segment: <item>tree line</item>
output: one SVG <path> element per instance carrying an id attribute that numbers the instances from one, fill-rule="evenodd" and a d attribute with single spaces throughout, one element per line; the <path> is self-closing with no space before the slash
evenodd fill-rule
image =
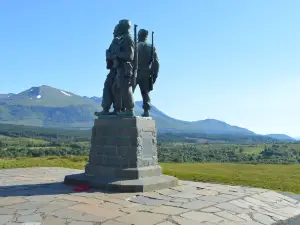
<path id="1" fill-rule="evenodd" d="M 300 162 L 300 143 L 288 143 L 266 142 L 262 151 L 258 152 L 244 151 L 249 145 L 239 143 L 243 138 L 247 140 L 247 137 L 236 136 L 235 142 L 231 135 L 223 135 L 223 143 L 218 139 L 222 135 L 203 135 L 202 137 L 212 142 L 207 141 L 203 143 L 198 143 L 199 140 L 196 134 L 189 136 L 191 141 L 186 140 L 186 134 L 175 134 L 166 133 L 162 134 L 158 134 L 158 158 L 160 162 L 211 162 L 267 164 L 292 164 Z M 31 127 L 25 126 L 0 124 L 0 134 L 12 139 L 0 139 L 0 158 L 56 156 L 67 156 L 71 155 L 82 156 L 88 156 L 90 149 L 90 142 L 91 130 L 82 131 L 74 130 L 48 129 L 37 127 Z M 261 137 L 257 137 L 257 143 L 263 143 Z"/>

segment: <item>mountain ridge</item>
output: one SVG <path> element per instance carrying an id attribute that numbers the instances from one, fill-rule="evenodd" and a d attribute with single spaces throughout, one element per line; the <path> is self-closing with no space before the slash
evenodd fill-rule
<path id="1" fill-rule="evenodd" d="M 8 97 L 0 97 L 0 123 L 4 123 L 30 125 L 59 128 L 65 128 L 88 129 L 92 127 L 95 118 L 93 114 L 96 111 L 101 110 L 101 104 L 102 98 L 96 96 L 90 97 L 78 95 L 68 91 L 55 88 L 45 85 L 37 87 L 32 87 L 17 94 L 7 94 Z M 224 134 L 249 135 L 257 135 L 254 132 L 242 127 L 235 126 L 219 120 L 213 119 L 209 119 L 193 121 L 187 121 L 175 119 L 169 116 L 153 105 L 150 115 L 156 122 L 158 130 L 162 132 L 193 133 Z M 134 103 L 137 116 L 143 112 L 141 100 Z M 0 96 L 5 96 L 5 93 Z"/>

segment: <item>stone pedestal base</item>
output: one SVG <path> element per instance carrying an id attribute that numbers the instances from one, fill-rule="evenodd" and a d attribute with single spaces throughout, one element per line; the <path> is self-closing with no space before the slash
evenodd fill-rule
<path id="1" fill-rule="evenodd" d="M 142 178 L 130 180 L 121 180 L 117 178 L 90 176 L 83 173 L 81 174 L 69 175 L 65 177 L 64 184 L 81 185 L 88 185 L 89 187 L 98 188 L 102 189 L 106 191 L 125 192 L 145 192 L 177 186 L 178 182 L 176 178 L 169 176 L 164 175 L 149 177 Z"/>
<path id="2" fill-rule="evenodd" d="M 137 117 L 125 118 L 113 116 L 108 116 L 95 120 L 92 133 L 91 150 L 88 164 L 86 165 L 84 174 L 70 175 L 65 177 L 65 184 L 85 184 L 91 187 L 102 188 L 109 191 L 130 192 L 140 192 L 149 191 L 176 186 L 178 182 L 176 178 L 168 176 L 162 175 L 161 169 L 157 164 L 157 145 L 155 121 L 150 118 Z"/>

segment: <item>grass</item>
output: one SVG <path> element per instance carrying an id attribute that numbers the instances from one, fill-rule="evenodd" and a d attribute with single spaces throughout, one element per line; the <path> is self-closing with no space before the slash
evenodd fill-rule
<path id="1" fill-rule="evenodd" d="M 265 146 L 266 145 L 257 145 L 253 146 L 248 146 L 244 148 L 244 153 L 252 154 L 255 153 L 253 154 L 258 154 L 262 152 L 264 150 Z"/>
<path id="2" fill-rule="evenodd" d="M 282 191 L 296 193 L 300 193 L 300 165 L 265 165 L 233 164 L 209 163 L 199 164 L 201 163 L 186 163 L 182 164 L 166 163 L 161 163 L 164 173 L 178 178 L 182 180 L 187 180 L 207 182 L 214 182 L 235 185 L 239 185 L 256 187 Z"/>
<path id="3" fill-rule="evenodd" d="M 17 137 L 19 138 L 5 136 L 1 135 L 0 136 L 0 140 L 1 142 L 10 146 L 26 146 L 27 144 L 38 145 L 45 145 L 49 144 L 49 142 L 41 139 L 27 138 Z"/>
<path id="4" fill-rule="evenodd" d="M 196 163 L 185 163 L 181 164 L 173 163 L 161 163 L 164 174 L 175 176 L 182 180 L 223 183 L 225 184 L 249 186 L 263 188 L 294 193 L 300 193 L 300 165 L 260 165 L 238 164 L 205 163 L 204 164 Z M 0 159 L 0 169 L 35 167 L 62 167 L 78 169 L 83 169 L 87 161 L 88 157 L 79 156 L 65 157 L 60 157 L 54 156 L 53 157 L 27 158 Z"/>
<path id="5" fill-rule="evenodd" d="M 34 157 L 36 158 L 29 157 L 25 157 L 9 159 L 0 159 L 0 169 L 20 168 L 37 167 L 61 167 L 77 169 L 83 169 L 88 159 L 88 157 L 82 156 L 74 156 L 64 157 L 53 156 L 49 157 Z"/>
<path id="6" fill-rule="evenodd" d="M 0 134 L 0 140 L 7 139 L 11 139 L 11 137 L 5 136 Z"/>

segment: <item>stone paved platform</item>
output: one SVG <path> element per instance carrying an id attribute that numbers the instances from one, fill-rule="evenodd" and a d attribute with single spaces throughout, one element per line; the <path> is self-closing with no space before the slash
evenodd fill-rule
<path id="1" fill-rule="evenodd" d="M 267 225 L 296 216 L 300 214 L 300 204 L 298 200 L 269 190 L 254 188 L 206 183 L 181 181 L 178 187 L 147 193 L 105 193 L 98 190 L 76 193 L 71 186 L 63 185 L 65 175 L 79 173 L 83 171 L 60 168 L 29 168 L 27 169 L 18 169 L 0 170 L 0 225 L 103 225 L 128 225 L 132 224 L 151 225 L 257 225 Z"/>

